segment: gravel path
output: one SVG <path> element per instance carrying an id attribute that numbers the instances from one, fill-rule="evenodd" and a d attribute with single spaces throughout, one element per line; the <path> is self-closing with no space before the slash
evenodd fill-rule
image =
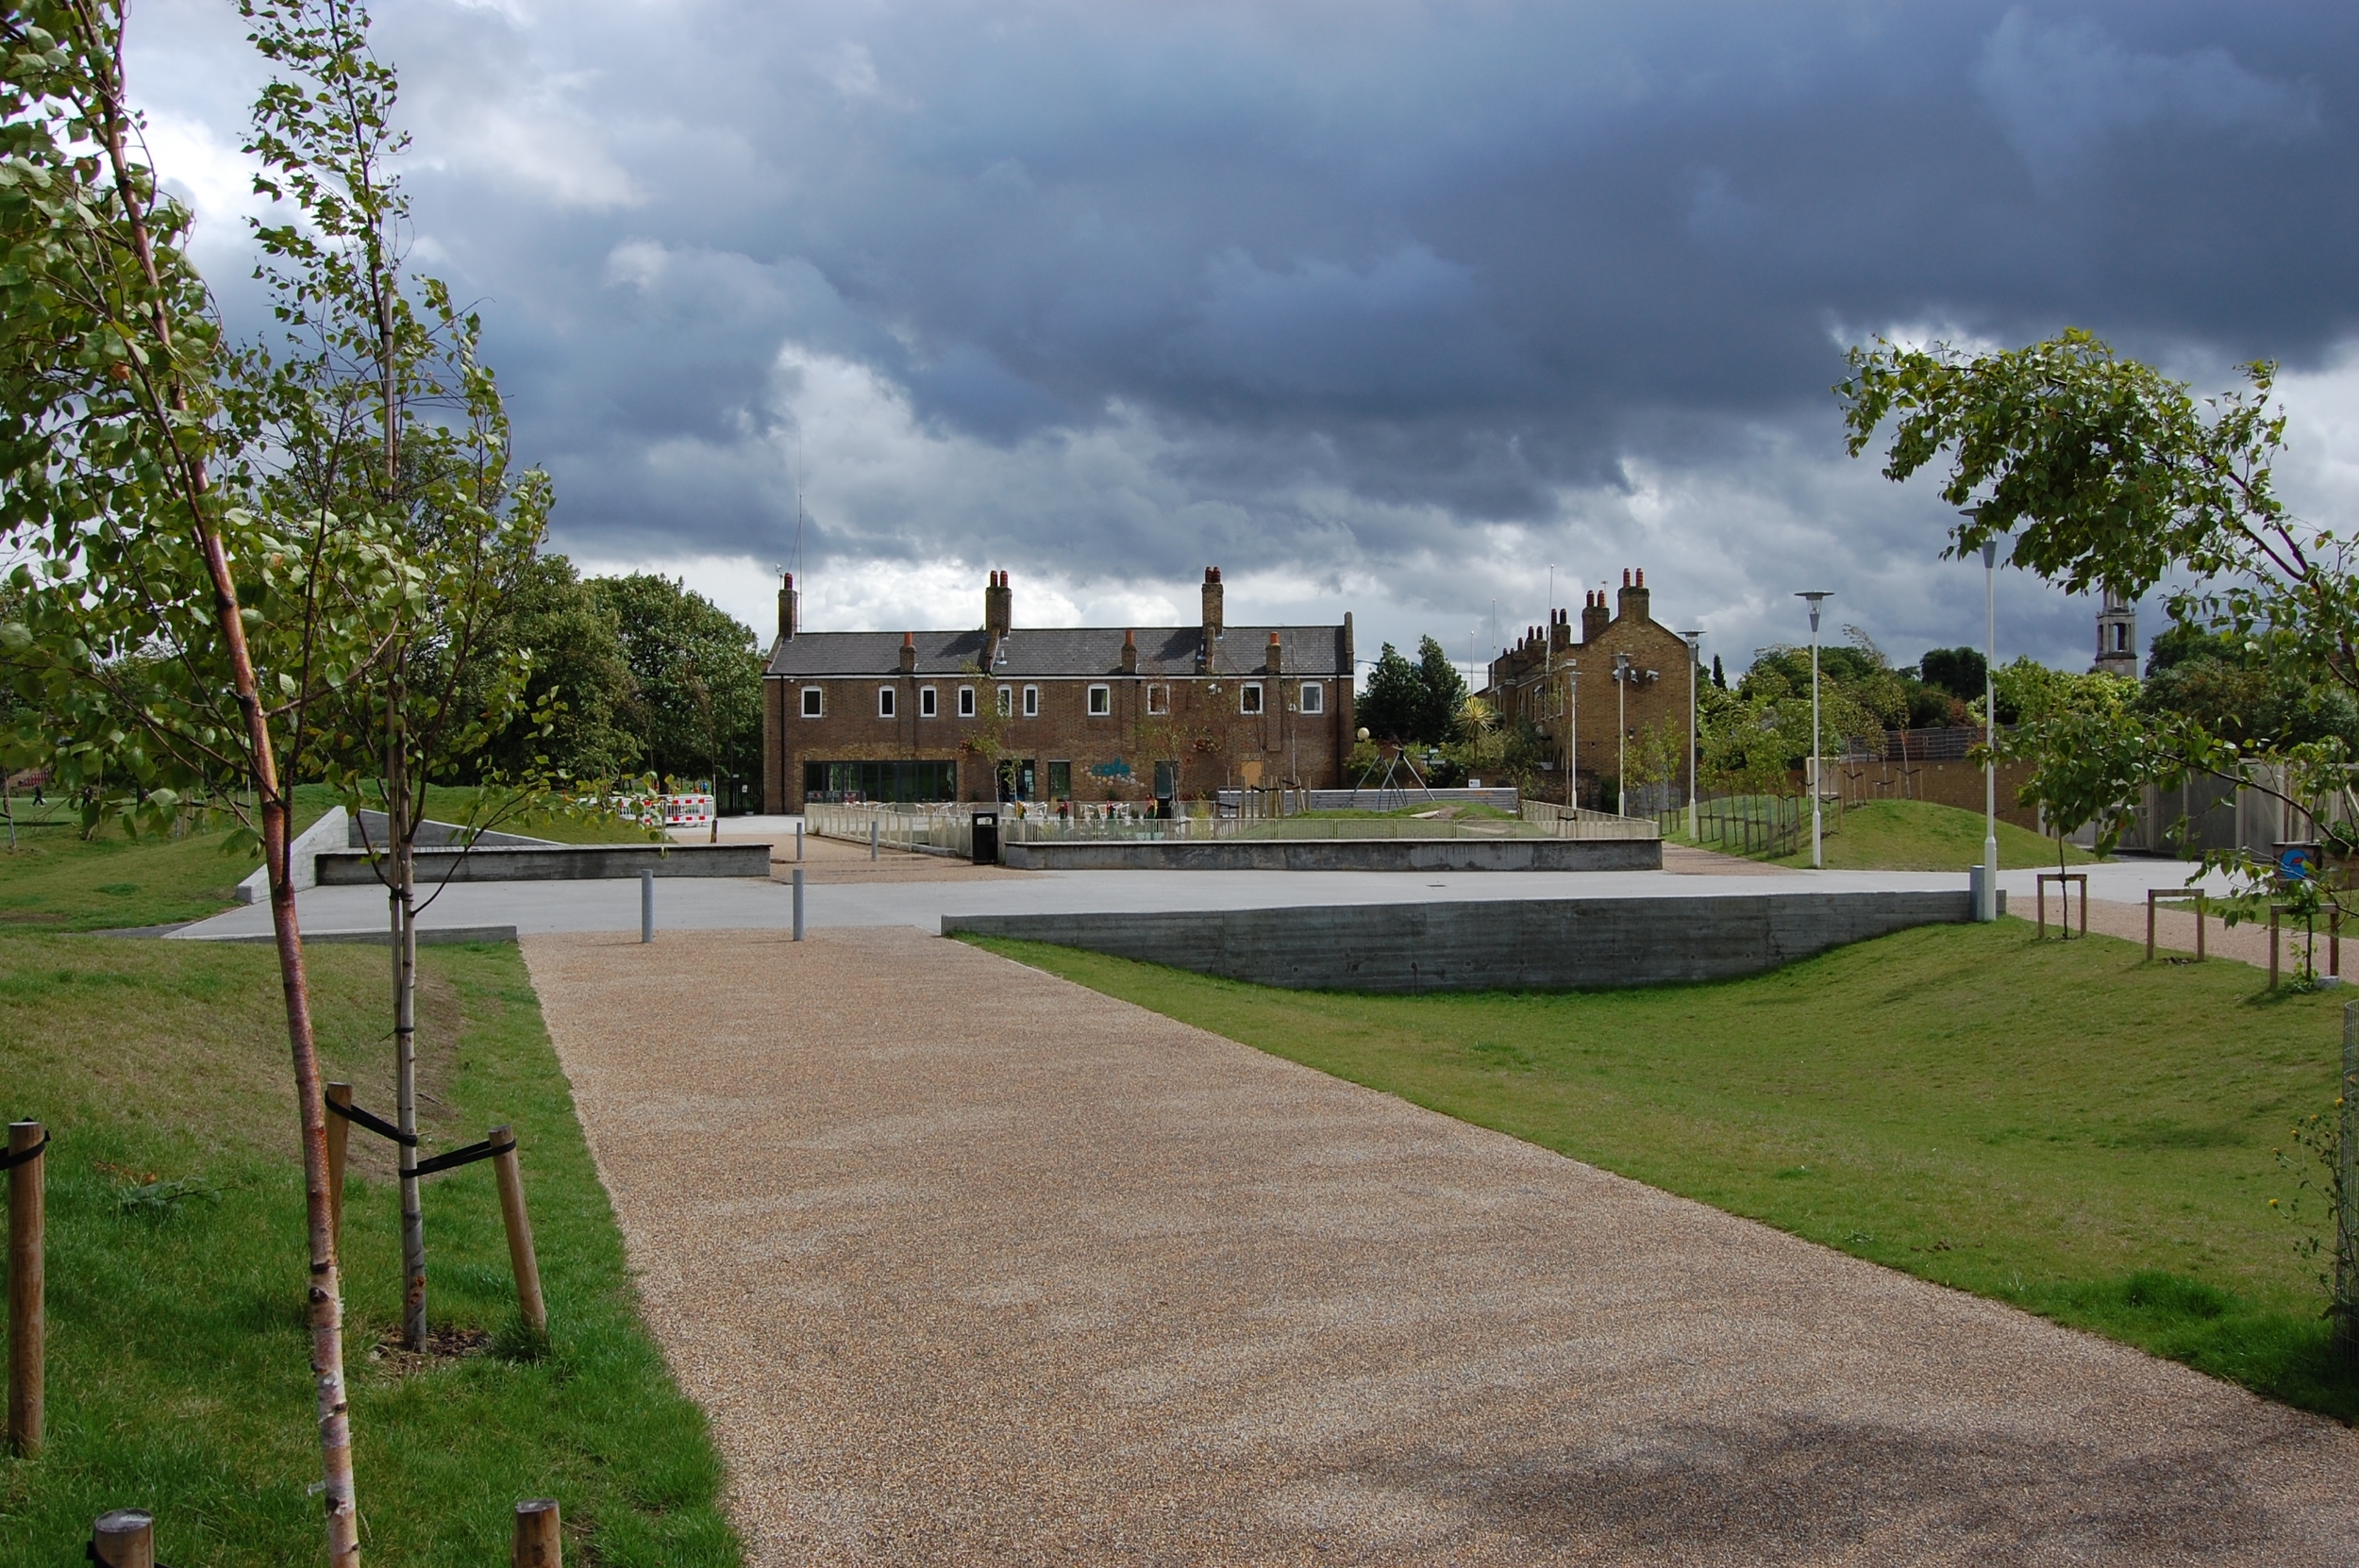
<path id="1" fill-rule="evenodd" d="M 732 1510 L 759 1563 L 2348 1563 L 2359 1559 L 2359 1440 L 2143 1355 L 1852 1259 L 1237 1045 L 963 946 L 905 929 L 823 932 L 800 946 L 767 932 L 527 939 L 526 954 L 662 1341 L 686 1389 L 709 1410 L 732 1471 Z"/>

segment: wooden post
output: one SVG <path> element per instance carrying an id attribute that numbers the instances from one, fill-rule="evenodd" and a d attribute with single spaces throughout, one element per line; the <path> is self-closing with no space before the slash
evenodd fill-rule
<path id="1" fill-rule="evenodd" d="M 326 1131 L 332 1235 L 335 1250 L 341 1261 L 341 1227 L 347 1153 L 347 1142 L 350 1124 L 346 1118 L 331 1113 L 326 1120 Z M 349 1109 L 353 1103 L 353 1088 L 349 1082 L 330 1082 L 326 1087 L 325 1095 L 329 1104 Z"/>
<path id="2" fill-rule="evenodd" d="M 2196 956 L 2200 961 L 2205 959 L 2205 918 L 2207 907 L 2205 895 L 2199 892 L 2196 896 L 2195 905 L 2197 926 L 2197 938 Z"/>
<path id="3" fill-rule="evenodd" d="M 24 1459 L 37 1455 L 42 1446 L 44 1420 L 44 1155 L 37 1154 L 9 1170 L 8 1247 L 8 1437 L 9 1450 Z M 46 1131 L 40 1122 L 27 1121 L 9 1124 L 8 1151 L 15 1156 L 41 1147 Z"/>
<path id="4" fill-rule="evenodd" d="M 521 1501 L 516 1505 L 512 1554 L 513 1568 L 561 1568 L 561 1540 L 560 1505 L 553 1499 Z"/>
<path id="5" fill-rule="evenodd" d="M 2268 974 L 2268 988 L 2273 989 L 2278 988 L 2280 976 L 2280 911 L 2274 907 L 2270 907 L 2268 920 L 2269 956 Z"/>
<path id="6" fill-rule="evenodd" d="M 547 1319 L 516 1152 L 512 1146 L 493 1157 L 520 1311 L 527 1325 L 536 1333 L 546 1334 Z M 486 1137 L 492 1143 L 513 1143 L 512 1128 L 504 1126 L 493 1128 Z M 552 1539 L 553 1543 L 555 1503 L 550 1503 Z"/>
<path id="7" fill-rule="evenodd" d="M 2154 959 L 2156 941 L 2156 900 L 2159 890 L 2150 889 L 2147 894 L 2147 909 L 2145 959 L 2150 963 Z"/>
<path id="8" fill-rule="evenodd" d="M 2340 908 L 2336 906 L 2329 909 L 2329 974 L 2339 977 L 2339 938 Z"/>
<path id="9" fill-rule="evenodd" d="M 107 1568 L 156 1568 L 152 1516 L 143 1511 L 127 1510 L 107 1512 L 95 1521 L 92 1536 L 92 1555 L 95 1561 Z"/>
<path id="10" fill-rule="evenodd" d="M 2333 1351 L 2345 1368 L 2359 1367 L 2359 1003 L 2346 1005 L 2339 1102 L 2338 1187 L 2341 1200 L 2336 1217 Z"/>

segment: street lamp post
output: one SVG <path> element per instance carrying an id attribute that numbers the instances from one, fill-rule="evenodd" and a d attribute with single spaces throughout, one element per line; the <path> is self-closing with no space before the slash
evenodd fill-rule
<path id="1" fill-rule="evenodd" d="M 1822 603 L 1830 594 L 1830 591 L 1802 591 L 1797 594 L 1808 602 L 1812 642 L 1813 746 L 1807 776 L 1812 797 L 1812 864 L 1814 869 L 1823 869 L 1822 807 L 1820 781 L 1820 686 L 1818 643 Z"/>
<path id="2" fill-rule="evenodd" d="M 1979 921 L 1989 922 L 1997 919 L 1997 879 L 1999 872 L 1999 855 L 1996 838 L 1995 677 L 1995 583 L 1996 540 L 1989 540 L 1983 546 L 1986 581 L 1985 736 L 1986 766 L 1986 832 L 1984 845 L 1984 873 L 1981 906 L 1975 912 Z"/>
<path id="3" fill-rule="evenodd" d="M 1999 855 L 1996 835 L 1995 682 L 1995 570 L 1998 541 L 1994 536 L 1982 544 L 1986 591 L 1985 707 L 1985 835 L 1983 875 L 1974 911 L 1977 922 L 1992 922 L 1998 918 L 1997 880 L 1999 873 Z M 1983 509 L 1979 505 L 1961 509 L 1961 515 L 1978 522 Z"/>
<path id="4" fill-rule="evenodd" d="M 1631 674 L 1631 657 L 1627 653 L 1617 652 L 1614 657 L 1614 676 L 1617 688 L 1617 742 L 1616 815 L 1626 815 L 1626 742 L 1627 735 L 1626 706 L 1627 689 Z"/>
<path id="5" fill-rule="evenodd" d="M 1690 728 L 1687 830 L 1691 843 L 1698 839 L 1698 795 L 1697 792 L 1698 748 L 1697 698 L 1699 644 L 1702 632 L 1699 628 L 1684 634 L 1689 655 L 1690 692 Z"/>
<path id="6" fill-rule="evenodd" d="M 1578 709 L 1577 698 L 1579 675 L 1578 660 L 1568 658 L 1565 669 L 1566 736 L 1564 760 L 1564 772 L 1567 808 L 1578 811 Z"/>

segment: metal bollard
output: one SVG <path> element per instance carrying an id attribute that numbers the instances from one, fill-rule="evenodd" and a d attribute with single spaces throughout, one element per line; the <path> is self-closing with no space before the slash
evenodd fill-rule
<path id="1" fill-rule="evenodd" d="M 795 860 L 800 863 L 805 859 L 804 846 L 805 824 L 798 820 L 795 827 Z"/>
<path id="2" fill-rule="evenodd" d="M 879 853 L 880 823 L 878 819 L 872 817 L 869 840 L 870 854 L 872 861 L 877 860 Z"/>
<path id="3" fill-rule="evenodd" d="M 798 865 L 792 873 L 793 909 L 793 942 L 803 942 L 805 933 L 805 885 L 803 869 Z"/>
<path id="4" fill-rule="evenodd" d="M 655 918 L 654 876 L 652 869 L 644 869 L 641 873 L 641 941 L 643 944 L 652 942 L 654 939 Z"/>

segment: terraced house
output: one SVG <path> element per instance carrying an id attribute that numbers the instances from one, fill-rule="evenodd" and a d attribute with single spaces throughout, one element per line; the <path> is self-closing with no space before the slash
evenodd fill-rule
<path id="1" fill-rule="evenodd" d="M 764 678 L 765 810 L 792 813 L 811 800 L 1171 802 L 1237 786 L 1338 787 L 1354 731 L 1352 617 L 1333 626 L 1227 626 L 1219 568 L 1204 573 L 1198 626 L 1129 628 L 1016 628 L 1008 573 L 990 573 L 979 628 L 894 632 L 810 632 L 798 627 L 798 596 L 791 575 L 780 583 L 778 631 Z"/>

